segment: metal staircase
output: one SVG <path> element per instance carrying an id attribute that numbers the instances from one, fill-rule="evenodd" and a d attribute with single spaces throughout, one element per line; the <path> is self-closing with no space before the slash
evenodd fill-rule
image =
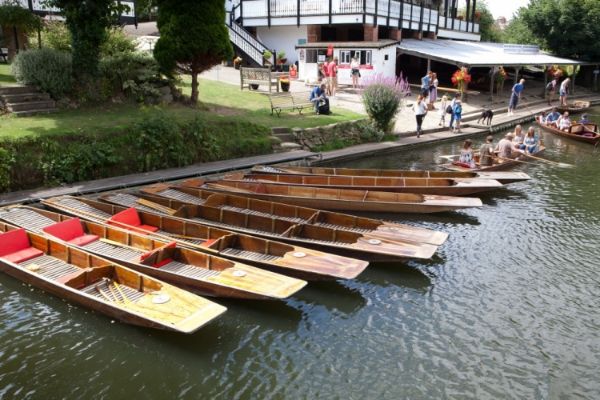
<path id="1" fill-rule="evenodd" d="M 255 38 L 249 32 L 236 22 L 236 15 L 239 14 L 239 7 L 235 6 L 231 11 L 226 13 L 226 24 L 228 28 L 230 39 L 233 45 L 247 56 L 246 60 L 258 66 L 263 66 L 263 55 L 264 51 L 269 49 L 265 45 Z"/>

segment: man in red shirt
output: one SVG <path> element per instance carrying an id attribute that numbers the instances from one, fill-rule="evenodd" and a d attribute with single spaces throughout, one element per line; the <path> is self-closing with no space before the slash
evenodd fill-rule
<path id="1" fill-rule="evenodd" d="M 329 80 L 329 92 L 330 96 L 335 96 L 335 93 L 337 89 L 337 68 L 338 58 L 336 57 L 327 65 Z"/>
<path id="2" fill-rule="evenodd" d="M 329 94 L 329 80 L 330 82 L 329 75 L 329 70 L 328 65 L 329 63 L 327 58 L 326 61 L 322 64 L 321 69 L 322 75 L 323 73 L 323 78 L 321 82 L 323 84 L 325 84 L 326 88 L 327 94 Z"/>

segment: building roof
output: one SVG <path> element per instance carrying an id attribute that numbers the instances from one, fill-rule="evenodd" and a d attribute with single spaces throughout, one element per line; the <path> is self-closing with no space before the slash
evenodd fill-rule
<path id="1" fill-rule="evenodd" d="M 537 65 L 566 65 L 581 64 L 580 61 L 556 57 L 541 51 L 537 46 L 505 44 L 497 43 L 423 39 L 425 40 L 405 39 L 397 46 L 403 53 L 446 63 L 470 67 L 514 66 Z"/>
<path id="2" fill-rule="evenodd" d="M 315 48 L 319 49 L 328 48 L 330 45 L 337 49 L 342 48 L 374 48 L 379 49 L 390 46 L 395 45 L 399 43 L 398 41 L 390 40 L 382 40 L 378 41 L 368 41 L 346 42 L 315 42 L 295 45 L 297 49 L 304 48 Z"/>

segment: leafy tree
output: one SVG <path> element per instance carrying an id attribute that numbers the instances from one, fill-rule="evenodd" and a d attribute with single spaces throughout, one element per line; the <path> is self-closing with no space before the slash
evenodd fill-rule
<path id="1" fill-rule="evenodd" d="M 500 31 L 496 24 L 493 16 L 489 9 L 485 0 L 478 0 L 476 6 L 476 15 L 478 18 L 479 27 L 480 29 L 481 41 L 490 42 L 497 42 L 501 41 L 502 36 Z M 466 20 L 470 20 L 471 16 L 472 15 L 466 16 L 466 8 L 462 8 L 458 10 L 457 15 L 462 16 Z M 470 9 L 469 13 L 471 13 Z"/>
<path id="2" fill-rule="evenodd" d="M 522 11 L 525 8 L 520 8 L 506 27 L 502 34 L 503 36 L 502 41 L 507 43 L 522 44 L 542 45 L 541 40 L 536 36 L 533 33 L 523 18 Z"/>
<path id="3" fill-rule="evenodd" d="M 73 55 L 73 68 L 74 74 L 80 77 L 97 74 L 101 47 L 107 36 L 107 29 L 118 21 L 118 17 L 125 8 L 113 0 L 46 0 L 49 5 L 60 8 L 66 20 L 66 24 L 71 34 L 71 44 Z"/>
<path id="4" fill-rule="evenodd" d="M 170 76 L 175 72 L 192 75 L 192 87 L 191 100 L 194 105 L 198 99 L 198 74 L 210 68 L 225 59 L 229 59 L 234 55 L 230 42 L 227 29 L 224 23 L 225 15 L 224 0 L 158 0 L 158 18 L 157 23 L 160 33 L 160 37 L 155 46 L 154 55 L 166 75 Z"/>
<path id="5" fill-rule="evenodd" d="M 535 36 L 541 40 L 545 48 L 560 56 L 574 58 L 595 60 L 600 59 L 600 43 L 597 39 L 600 35 L 600 2 L 596 0 L 531 0 L 529 7 L 521 9 L 521 14 L 524 22 Z"/>
<path id="6" fill-rule="evenodd" d="M 17 0 L 10 0 L 4 1 L 0 0 L 0 27 L 2 30 L 2 35 L 5 39 L 5 44 L 8 49 L 10 59 L 12 59 L 18 50 L 15 40 L 15 32 L 19 48 L 27 48 L 27 40 L 26 33 L 41 28 L 41 19 L 33 14 L 28 9 L 21 7 Z"/>

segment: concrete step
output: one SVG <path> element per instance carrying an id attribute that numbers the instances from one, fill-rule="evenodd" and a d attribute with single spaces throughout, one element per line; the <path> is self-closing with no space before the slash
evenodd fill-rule
<path id="1" fill-rule="evenodd" d="M 7 103 L 6 106 L 7 109 L 12 112 L 27 111 L 34 111 L 40 109 L 55 108 L 55 104 L 54 100 L 43 100 L 41 101 L 31 101 L 19 103 Z"/>
<path id="2" fill-rule="evenodd" d="M 42 108 L 34 110 L 20 111 L 12 112 L 11 114 L 17 117 L 26 117 L 41 114 L 48 114 L 53 113 L 59 111 L 58 108 L 53 107 L 51 108 Z"/>
<path id="3" fill-rule="evenodd" d="M 294 142 L 283 142 L 282 144 L 281 142 L 281 147 L 282 151 L 287 151 L 300 150 L 302 149 L 302 145 L 299 144 Z"/>
<path id="4" fill-rule="evenodd" d="M 6 103 L 21 103 L 29 101 L 33 101 L 50 100 L 50 95 L 46 93 L 34 92 L 29 93 L 17 94 L 12 94 L 0 95 L 0 96 L 4 101 Z"/>
<path id="5" fill-rule="evenodd" d="M 291 133 L 291 129 L 287 127 L 272 127 L 272 133 L 275 134 L 280 134 Z"/>
<path id="6" fill-rule="evenodd" d="M 283 133 L 279 134 L 273 134 L 273 136 L 274 136 L 281 140 L 281 142 L 295 142 L 295 138 L 293 134 L 291 133 Z"/>
<path id="7" fill-rule="evenodd" d="M 29 86 L 3 86 L 1 87 L 0 88 L 0 95 L 9 95 L 24 94 L 28 93 L 37 92 L 37 89 Z"/>

